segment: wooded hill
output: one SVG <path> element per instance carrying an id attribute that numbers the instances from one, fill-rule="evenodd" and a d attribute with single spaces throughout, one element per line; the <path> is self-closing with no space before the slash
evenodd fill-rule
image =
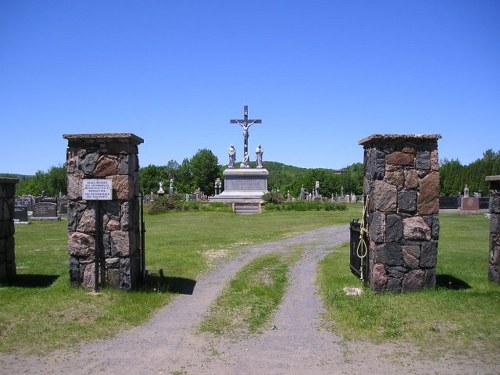
<path id="1" fill-rule="evenodd" d="M 313 191 L 316 181 L 320 182 L 319 193 L 325 197 L 343 193 L 361 195 L 364 170 L 362 163 L 353 164 L 339 171 L 325 168 L 303 168 L 272 161 L 265 161 L 264 166 L 269 172 L 268 187 L 269 191 L 277 191 L 285 197 L 289 191 L 292 196 L 298 196 L 302 186 L 308 191 Z M 190 159 L 186 159 L 180 164 L 173 160 L 169 161 L 166 166 L 149 165 L 140 169 L 141 188 L 146 194 L 152 191 L 157 191 L 159 182 L 163 181 L 168 187 L 169 178 L 174 178 L 176 190 L 180 193 L 193 193 L 197 186 L 203 186 L 202 191 L 211 196 L 214 192 L 214 182 L 217 177 L 222 178 L 225 166 L 219 165 L 217 159 L 210 150 L 200 150 Z M 485 176 L 500 175 L 500 151 L 486 150 L 481 158 L 468 165 L 463 165 L 457 160 L 444 160 L 440 162 L 440 196 L 454 196 L 463 191 L 466 183 L 471 193 L 480 192 L 484 196 L 489 195 L 489 183 L 485 181 Z M 51 196 L 56 196 L 60 193 L 66 194 L 66 167 L 62 165 L 57 167 L 51 167 L 47 172 L 39 171 L 33 176 L 0 173 L 0 177 L 18 178 L 19 182 L 16 186 L 16 195 L 26 194 L 39 195 L 44 191 Z M 250 166 L 256 166 L 251 161 Z"/>

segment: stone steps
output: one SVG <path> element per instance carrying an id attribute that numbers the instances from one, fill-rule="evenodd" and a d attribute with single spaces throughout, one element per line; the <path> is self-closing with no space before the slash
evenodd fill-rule
<path id="1" fill-rule="evenodd" d="M 234 203 L 233 206 L 233 210 L 236 214 L 245 215 L 257 214 L 261 213 L 261 207 L 260 203 Z"/>

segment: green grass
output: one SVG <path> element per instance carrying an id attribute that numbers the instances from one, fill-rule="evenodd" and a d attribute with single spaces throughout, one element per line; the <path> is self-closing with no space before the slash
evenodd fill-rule
<path id="1" fill-rule="evenodd" d="M 359 281 L 350 273 L 348 265 L 348 245 L 337 249 L 321 263 L 318 281 L 335 330 L 349 340 L 370 340 L 375 341 L 408 340 L 437 354 L 441 349 L 466 350 L 480 347 L 485 355 L 497 352 L 500 339 L 500 287 L 487 281 L 489 223 L 482 215 L 474 216 L 442 215 L 438 257 L 438 275 L 449 275 L 468 284 L 470 289 L 449 289 L 457 284 L 452 280 L 435 290 L 404 294 L 372 294 L 368 289 L 359 297 L 346 297 L 342 291 L 343 286 L 359 286 Z M 160 308 L 168 303 L 175 294 L 149 291 L 126 292 L 106 289 L 98 295 L 82 288 L 70 288 L 66 233 L 66 221 L 52 223 L 39 222 L 16 226 L 16 260 L 20 284 L 16 286 L 0 287 L 0 352 L 44 354 L 51 350 L 93 339 L 109 337 L 124 329 L 144 323 Z M 246 245 L 277 239 L 326 225 L 344 224 L 361 216 L 361 207 L 348 206 L 348 211 L 266 212 L 261 215 L 241 216 L 223 212 L 189 212 L 146 215 L 146 260 L 148 269 L 152 274 L 163 270 L 164 276 L 198 279 L 203 273 L 244 249 Z M 284 260 L 273 260 L 277 264 Z"/>
<path id="2" fill-rule="evenodd" d="M 168 303 L 175 294 L 146 291 L 126 292 L 106 289 L 97 295 L 82 288 L 71 288 L 69 284 L 66 221 L 56 222 L 35 222 L 29 225 L 16 225 L 16 259 L 18 278 L 17 286 L 0 287 L 0 352 L 29 353 L 39 354 L 87 340 L 110 337 L 123 330 L 144 323 L 160 308 Z M 246 245 L 280 238 L 321 226 L 346 223 L 354 217 L 360 217 L 360 207 L 356 206 L 347 211 L 323 212 L 266 212 L 260 215 L 243 216 L 222 212 L 188 212 L 145 215 L 146 227 L 146 263 L 148 271 L 153 274 L 162 271 L 165 276 L 191 279 L 196 280 L 200 275 L 224 260 L 234 255 Z"/>
<path id="3" fill-rule="evenodd" d="M 265 324 L 269 322 L 270 318 L 281 302 L 288 283 L 287 273 L 289 269 L 299 258 L 303 251 L 302 247 L 295 247 L 286 254 L 271 254 L 257 258 L 239 271 L 212 306 L 208 314 L 204 317 L 200 327 L 200 331 L 207 332 L 232 338 L 242 338 L 249 334 L 260 332 Z"/>
<path id="4" fill-rule="evenodd" d="M 321 293 L 328 308 L 328 315 L 333 323 L 334 331 L 348 340 L 367 340 L 378 342 L 397 340 L 407 340 L 414 343 L 424 350 L 438 355 L 445 350 L 460 352 L 480 348 L 486 356 L 497 353 L 500 340 L 500 287 L 488 281 L 487 276 L 489 245 L 489 221 L 481 215 L 473 216 L 445 215 L 440 215 L 441 227 L 438 254 L 438 288 L 415 293 L 399 294 L 385 293 L 376 295 L 366 288 L 361 296 L 346 296 L 342 289 L 349 286 L 360 286 L 359 280 L 352 275 L 348 267 L 349 261 L 349 247 L 346 245 L 336 249 L 321 263 L 318 277 Z"/>

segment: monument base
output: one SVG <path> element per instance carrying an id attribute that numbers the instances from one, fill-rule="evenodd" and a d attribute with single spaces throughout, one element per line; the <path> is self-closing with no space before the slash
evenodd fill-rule
<path id="1" fill-rule="evenodd" d="M 266 168 L 228 168 L 223 172 L 224 180 L 224 191 L 220 194 L 209 198 L 210 202 L 217 202 L 243 204 L 256 204 L 260 205 L 263 201 L 262 196 L 268 192 L 267 187 L 267 181 L 269 173 Z"/>
<path id="2" fill-rule="evenodd" d="M 478 214 L 480 213 L 479 202 L 479 198 L 475 197 L 463 197 L 462 199 L 461 206 L 459 210 L 459 214 Z"/>

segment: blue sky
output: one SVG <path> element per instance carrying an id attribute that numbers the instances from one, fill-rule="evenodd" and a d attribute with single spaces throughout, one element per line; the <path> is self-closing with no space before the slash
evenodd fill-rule
<path id="1" fill-rule="evenodd" d="M 243 144 L 241 128 L 228 120 L 243 117 L 243 106 L 248 104 L 250 117 L 263 120 L 250 128 L 249 148 L 253 150 L 259 142 L 264 147 L 264 159 L 302 167 L 339 169 L 363 160 L 363 150 L 357 141 L 372 134 L 390 133 L 413 134 L 442 134 L 439 144 L 440 159 L 457 159 L 465 165 L 479 158 L 487 149 L 500 150 L 500 0 L 305 1 L 237 0 L 203 1 L 138 0 L 78 1 L 0 0 L 0 114 L 1 140 L 0 172 L 30 174 L 64 163 L 67 143 L 61 135 L 79 133 L 133 133 L 146 140 L 140 147 L 140 165 L 166 165 L 169 160 L 181 162 L 203 148 L 211 149 L 221 164 L 227 164 L 227 148 L 233 142 L 241 160 Z"/>

